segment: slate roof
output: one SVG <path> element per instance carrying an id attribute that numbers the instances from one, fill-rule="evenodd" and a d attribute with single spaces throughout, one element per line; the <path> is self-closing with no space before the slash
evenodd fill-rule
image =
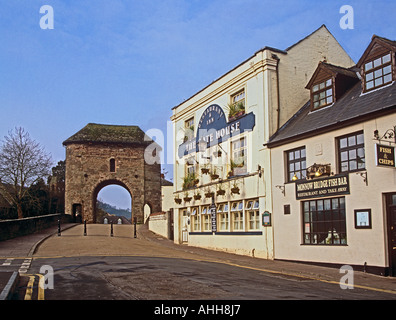
<path id="1" fill-rule="evenodd" d="M 339 99 L 331 106 L 314 111 L 310 111 L 310 100 L 270 138 L 266 145 L 269 147 L 273 147 L 295 141 L 322 133 L 327 132 L 372 118 L 391 113 L 396 113 L 396 81 L 390 85 L 367 93 L 362 93 L 362 85 L 360 81 Z"/>
<path id="2" fill-rule="evenodd" d="M 138 126 L 110 125 L 90 123 L 83 128 L 75 134 L 63 142 L 63 145 L 67 145 L 73 143 L 101 143 L 122 144 L 126 144 L 149 145 L 154 141 L 146 135 Z"/>

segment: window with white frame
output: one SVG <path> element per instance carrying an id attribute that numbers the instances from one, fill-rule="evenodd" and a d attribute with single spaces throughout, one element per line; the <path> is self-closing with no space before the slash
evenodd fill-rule
<path id="1" fill-rule="evenodd" d="M 247 138 L 245 137 L 241 137 L 231 142 L 231 170 L 234 176 L 235 175 L 243 174 L 247 173 Z"/>
<path id="2" fill-rule="evenodd" d="M 203 206 L 202 209 L 201 214 L 203 222 L 203 231 L 211 231 L 211 221 L 210 210 L 208 206 Z"/>
<path id="3" fill-rule="evenodd" d="M 185 126 L 185 131 L 184 142 L 185 142 L 192 139 L 194 136 L 194 117 L 191 118 L 185 121 L 185 123 L 184 128 Z"/>
<path id="4" fill-rule="evenodd" d="M 232 202 L 231 205 L 231 211 L 233 226 L 233 231 L 243 231 L 244 229 L 244 219 L 243 202 L 241 201 L 237 202 Z"/>
<path id="5" fill-rule="evenodd" d="M 259 205 L 259 201 L 260 200 L 256 199 L 254 200 L 250 200 L 246 201 L 245 209 L 246 215 L 248 219 L 248 229 L 251 230 L 256 230 L 260 229 L 260 222 Z"/>
<path id="6" fill-rule="evenodd" d="M 193 230 L 195 232 L 201 231 L 201 214 L 200 216 L 198 207 L 195 207 L 191 208 L 191 214 Z"/>
<path id="7" fill-rule="evenodd" d="M 228 203 L 223 203 L 225 204 L 219 204 L 218 207 L 217 211 L 218 215 L 218 220 L 219 230 L 222 231 L 229 231 L 229 216 Z"/>

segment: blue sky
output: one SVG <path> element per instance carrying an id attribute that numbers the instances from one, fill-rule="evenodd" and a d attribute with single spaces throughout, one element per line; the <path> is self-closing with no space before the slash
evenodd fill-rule
<path id="1" fill-rule="evenodd" d="M 16 126 L 22 126 L 51 153 L 55 163 L 66 156 L 62 142 L 90 122 L 110 124 L 138 125 L 144 130 L 155 128 L 162 130 L 166 135 L 166 124 L 171 115 L 171 109 L 249 57 L 265 45 L 284 50 L 324 24 L 356 63 L 374 34 L 396 40 L 394 21 L 396 6 L 395 0 L 323 1 L 293 0 L 277 1 L 255 0 L 143 0 L 77 0 L 60 1 L 54 0 L 0 0 L 0 123 L 0 139 Z M 350 4 L 354 10 L 354 30 L 344 30 L 340 28 L 339 21 L 343 15 L 339 13 L 341 5 Z M 39 23 L 42 16 L 39 11 L 42 5 L 52 5 L 54 12 L 54 30 L 41 30 Z M 164 168 L 169 172 L 168 179 L 172 178 L 170 164 Z"/>

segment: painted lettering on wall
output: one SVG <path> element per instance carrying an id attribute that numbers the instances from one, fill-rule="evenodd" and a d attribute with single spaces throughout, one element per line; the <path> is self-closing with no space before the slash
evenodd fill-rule
<path id="1" fill-rule="evenodd" d="M 244 132 L 253 130 L 255 123 L 255 116 L 252 112 L 244 115 L 239 118 L 229 122 L 227 122 L 225 114 L 222 108 L 218 104 L 213 104 L 204 110 L 198 123 L 197 132 L 195 137 L 179 145 L 178 151 L 179 159 L 190 153 L 206 150 L 204 149 L 221 143 L 234 136 L 244 133 Z"/>

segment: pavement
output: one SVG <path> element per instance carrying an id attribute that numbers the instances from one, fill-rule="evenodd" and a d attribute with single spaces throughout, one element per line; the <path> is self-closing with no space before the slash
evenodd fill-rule
<path id="1" fill-rule="evenodd" d="M 84 237 L 84 226 L 80 224 L 63 224 L 61 228 L 61 236 L 58 236 L 58 226 L 52 227 L 37 233 L 0 242 L 0 259 L 14 258 L 25 259 L 24 262 L 49 257 L 88 256 L 145 256 L 175 258 L 226 264 L 236 267 L 267 272 L 286 276 L 317 280 L 329 283 L 340 284 L 340 280 L 346 274 L 340 273 L 339 269 L 292 262 L 262 259 L 178 244 L 148 230 L 147 225 L 137 225 L 137 238 L 134 237 L 133 226 L 121 225 L 114 225 L 112 237 L 110 231 L 110 225 L 87 225 L 87 235 Z M 396 278 L 375 275 L 354 270 L 353 287 L 394 294 L 396 300 Z M 18 280 L 18 274 L 14 271 L 2 271 L 0 261 L 0 299 L 7 299 L 12 291 L 15 284 Z"/>
<path id="2" fill-rule="evenodd" d="M 0 266 L 0 300 L 6 300 L 10 298 L 19 279 L 19 273 L 27 271 L 28 266 L 14 270 L 16 268 L 11 265 L 11 260 L 23 260 L 24 262 L 31 261 L 34 252 L 39 244 L 52 235 L 57 234 L 58 230 L 58 226 L 53 226 L 53 227 L 28 235 L 14 238 L 0 242 L 0 257 L 1 261 Z M 77 224 L 63 224 L 60 230 L 66 230 L 76 225 Z M 7 260 L 10 261 L 9 267 Z"/>

